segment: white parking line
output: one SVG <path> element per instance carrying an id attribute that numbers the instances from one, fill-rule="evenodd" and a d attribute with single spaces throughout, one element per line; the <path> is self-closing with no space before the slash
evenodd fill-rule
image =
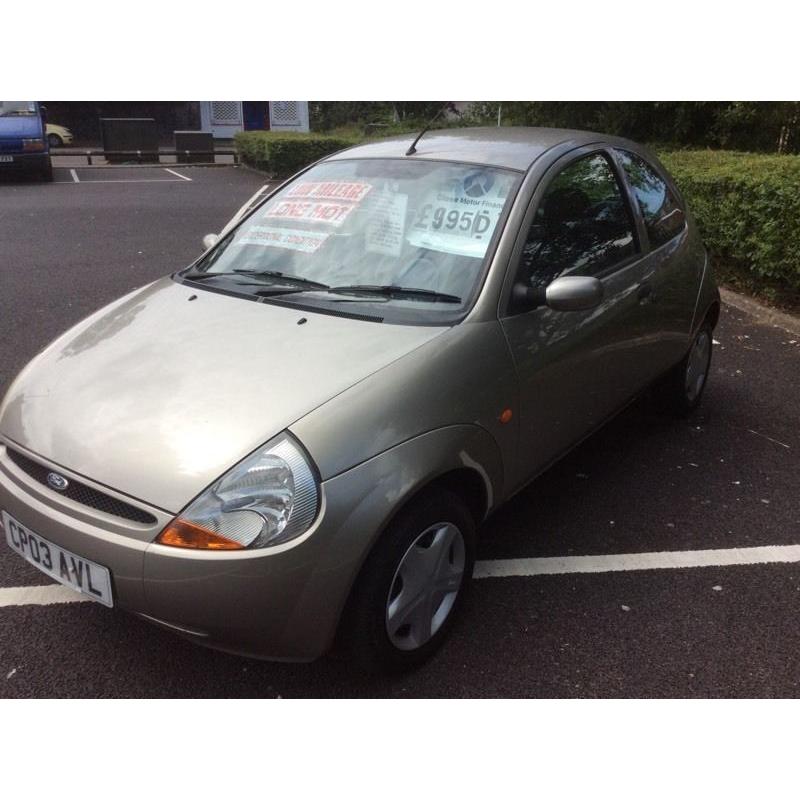
<path id="1" fill-rule="evenodd" d="M 475 562 L 474 578 L 529 577 L 555 575 L 709 567 L 740 566 L 800 562 L 800 545 L 781 545 L 740 548 L 600 555 L 487 560 Z M 63 603 L 92 602 L 89 598 L 68 587 L 57 585 L 0 588 L 0 608 L 27 605 L 47 605 Z"/>
<path id="2" fill-rule="evenodd" d="M 138 183 L 169 182 L 181 182 L 181 181 L 174 179 L 146 178 L 144 179 L 108 179 L 86 180 L 82 182 L 82 185 L 106 183 Z"/>
<path id="3" fill-rule="evenodd" d="M 75 184 L 80 182 L 80 180 L 75 169 L 74 168 L 69 170 Z"/>
<path id="4" fill-rule="evenodd" d="M 85 179 L 79 183 L 83 186 L 95 184 L 103 184 L 114 183 L 118 184 L 129 183 L 157 183 L 155 182 L 165 183 L 170 182 L 177 183 L 192 179 L 185 179 L 179 180 L 175 178 L 147 178 L 143 179 Z M 53 181 L 53 185 L 74 185 L 75 181 Z"/>
<path id="5" fill-rule="evenodd" d="M 186 181 L 192 182 L 192 178 L 188 177 L 177 172 L 176 171 L 169 168 L 164 168 L 166 172 L 168 172 Z"/>
<path id="6" fill-rule="evenodd" d="M 0 588 L 0 607 L 28 605 L 48 605 L 60 603 L 91 602 L 89 598 L 68 587 L 57 584 L 52 585 Z"/>
<path id="7" fill-rule="evenodd" d="M 480 561 L 475 564 L 475 578 L 523 577 L 568 574 L 704 567 L 737 566 L 780 563 L 800 563 L 800 545 L 783 545 L 740 548 L 622 554 L 533 558 Z"/>

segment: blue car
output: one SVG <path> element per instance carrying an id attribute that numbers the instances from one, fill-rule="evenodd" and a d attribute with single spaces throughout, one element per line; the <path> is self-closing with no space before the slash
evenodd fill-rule
<path id="1" fill-rule="evenodd" d="M 47 181 L 51 181 L 53 176 L 49 148 L 45 130 L 44 109 L 35 101 L 0 101 L 0 175 L 10 173 L 33 175 Z"/>

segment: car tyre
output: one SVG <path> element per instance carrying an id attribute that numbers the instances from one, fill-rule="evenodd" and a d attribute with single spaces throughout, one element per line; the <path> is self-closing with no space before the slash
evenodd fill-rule
<path id="1" fill-rule="evenodd" d="M 430 658 L 446 639 L 459 612 L 472 577 L 475 555 L 475 521 L 461 498 L 451 491 L 441 490 L 421 495 L 399 513 L 380 538 L 365 562 L 345 611 L 340 639 L 348 658 L 369 673 L 406 671 L 417 667 Z"/>
<path id="2" fill-rule="evenodd" d="M 709 322 L 704 322 L 695 335 L 686 356 L 668 374 L 663 382 L 662 398 L 668 411 L 680 417 L 688 416 L 699 404 L 708 379 L 711 365 L 713 345 L 713 328 Z"/>
<path id="3" fill-rule="evenodd" d="M 57 148 L 63 146 L 63 142 L 60 136 L 54 133 L 52 133 L 47 136 L 49 146 L 52 148 Z"/>

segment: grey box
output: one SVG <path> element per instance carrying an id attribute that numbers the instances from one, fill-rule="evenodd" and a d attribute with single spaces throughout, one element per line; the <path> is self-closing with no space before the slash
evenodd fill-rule
<path id="1" fill-rule="evenodd" d="M 196 131 L 174 131 L 174 137 L 175 147 L 178 163 L 215 163 L 214 149 L 213 136 L 210 132 Z"/>
<path id="2" fill-rule="evenodd" d="M 155 118 L 100 118 L 103 148 L 105 156 L 109 163 L 121 163 L 141 160 L 141 162 L 152 163 L 159 163 L 158 133 Z M 125 151 L 126 155 L 114 155 L 121 151 Z M 141 152 L 141 157 L 137 156 L 137 151 Z"/>

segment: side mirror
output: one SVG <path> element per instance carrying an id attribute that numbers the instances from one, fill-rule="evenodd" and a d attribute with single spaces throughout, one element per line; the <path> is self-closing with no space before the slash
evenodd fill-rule
<path id="1" fill-rule="evenodd" d="M 597 307 L 603 299 L 603 285 L 597 278 L 585 276 L 564 276 L 557 279 L 547 286 L 545 293 L 547 306 L 557 311 L 576 311 L 587 310 Z"/>
<path id="2" fill-rule="evenodd" d="M 564 276 L 554 280 L 544 290 L 527 287 L 523 284 L 516 284 L 513 289 L 513 298 L 518 305 L 533 308 L 545 305 L 556 311 L 576 311 L 587 310 L 597 307 L 603 299 L 603 285 L 597 278 L 585 276 Z"/>
<path id="3" fill-rule="evenodd" d="M 203 249 L 206 251 L 213 247 L 219 240 L 219 234 L 209 233 L 204 236 L 202 240 Z"/>

